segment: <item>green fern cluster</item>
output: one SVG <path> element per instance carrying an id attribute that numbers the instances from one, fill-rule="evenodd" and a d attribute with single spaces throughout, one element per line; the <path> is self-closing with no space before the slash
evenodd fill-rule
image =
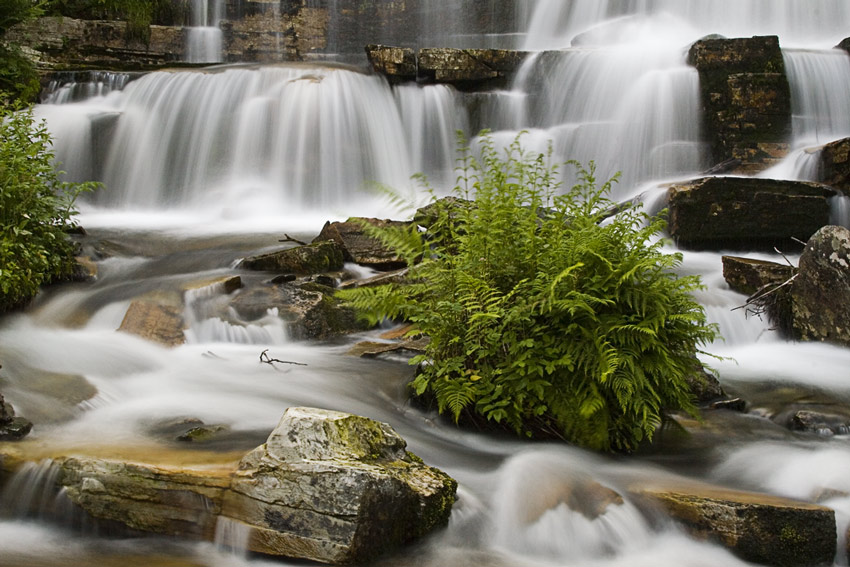
<path id="1" fill-rule="evenodd" d="M 699 367 L 695 354 L 715 337 L 715 328 L 707 323 L 704 312 L 690 294 L 701 286 L 696 276 L 678 277 L 673 273 L 681 257 L 663 253 L 657 236 L 666 226 L 661 217 L 649 217 L 634 205 L 607 219 L 615 204 L 608 197 L 614 179 L 597 186 L 594 163 L 585 168 L 574 162 L 580 183 L 560 195 L 557 167 L 550 164 L 550 154 L 526 154 L 517 137 L 503 156 L 496 149 L 491 137 L 484 135 L 478 158 L 468 148 L 462 149 L 456 198 L 473 201 L 470 206 L 458 206 L 459 201 L 436 201 L 436 220 L 422 233 L 417 228 L 370 231 L 398 252 L 411 266 L 408 284 L 346 290 L 342 296 L 373 323 L 385 317 L 410 321 L 431 340 L 426 353 L 410 362 L 423 365 L 412 385 L 417 394 L 434 394 L 441 412 L 449 412 L 456 420 L 466 412 L 506 425 L 523 435 L 554 433 L 581 446 L 599 450 L 631 450 L 652 437 L 667 409 L 695 410 L 687 381 Z"/>

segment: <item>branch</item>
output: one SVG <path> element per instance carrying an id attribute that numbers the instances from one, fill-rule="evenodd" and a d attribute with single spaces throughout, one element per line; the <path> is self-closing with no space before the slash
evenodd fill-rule
<path id="1" fill-rule="evenodd" d="M 285 238 L 283 239 L 279 239 L 279 242 L 293 242 L 300 245 L 306 246 L 308 244 L 307 243 L 291 237 L 291 236 L 285 233 L 284 234 Z"/>
<path id="2" fill-rule="evenodd" d="M 307 364 L 296 362 L 290 361 L 286 361 L 274 358 L 270 358 L 267 353 L 269 349 L 265 349 L 260 355 L 259 359 L 261 363 L 266 363 L 272 365 L 276 363 L 295 365 L 302 366 L 307 366 Z"/>

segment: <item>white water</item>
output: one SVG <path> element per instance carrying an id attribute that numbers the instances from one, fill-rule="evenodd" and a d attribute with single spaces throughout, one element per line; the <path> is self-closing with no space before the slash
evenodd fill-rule
<path id="1" fill-rule="evenodd" d="M 219 26 L 223 16 L 224 0 L 191 0 L 191 25 L 187 29 L 186 45 L 184 57 L 186 61 L 193 63 L 214 63 L 222 61 L 222 32 Z"/>
<path id="2" fill-rule="evenodd" d="M 56 137 L 57 154 L 73 177 L 103 179 L 108 186 L 84 206 L 90 242 L 109 242 L 96 283 L 50 290 L 32 311 L 0 320 L 0 389 L 21 413 L 37 419 L 32 439 L 47 448 L 136 447 L 153 453 L 176 442 L 159 434 L 163 424 L 190 417 L 227 428 L 218 448 L 246 450 L 262 442 L 288 405 L 310 405 L 354 412 L 391 423 L 409 441 L 411 450 L 460 480 L 460 496 L 449 527 L 415 549 L 393 555 L 380 564 L 417 567 L 469 565 L 707 567 L 745 565 L 726 551 L 688 537 L 662 517 L 646 518 L 628 501 L 591 520 L 567 508 L 557 496 L 563 485 L 589 477 L 624 494 L 627 486 L 685 478 L 823 502 L 835 509 L 843 526 L 850 516 L 847 498 L 848 437 L 793 433 L 770 419 L 796 407 L 820 404 L 841 409 L 850 403 L 850 352 L 833 346 L 793 344 L 778 339 L 765 322 L 734 309 L 746 300 L 723 282 L 718 253 L 685 253 L 682 273 L 700 273 L 707 288 L 696 295 L 725 338 L 707 349 L 728 358 L 708 361 L 726 388 L 752 402 L 752 414 L 707 413 L 709 442 L 666 440 L 642 458 L 610 459 L 561 445 L 534 445 L 459 430 L 406 404 L 403 384 L 412 370 L 398 361 L 363 361 L 344 356 L 348 343 L 312 344 L 291 341 L 274 312 L 250 321 L 227 310 L 221 289 L 211 286 L 184 293 L 187 344 L 171 350 L 116 331 L 132 298 L 153 290 L 184 291 L 187 284 L 229 274 L 236 258 L 276 243 L 283 232 L 311 239 L 326 218 L 379 211 L 366 186 L 375 180 L 405 191 L 410 174 L 425 169 L 439 185 L 450 181 L 455 131 L 492 125 L 505 143 L 527 127 L 527 143 L 542 150 L 551 139 L 558 158 L 597 159 L 601 177 L 622 169 L 621 196 L 649 190 L 647 200 L 658 200 L 658 181 L 695 174 L 708 164 L 700 141 L 696 73 L 683 64 L 688 42 L 708 33 L 745 36 L 778 32 L 784 45 L 819 49 L 785 52 L 795 87 L 795 148 L 843 135 L 843 55 L 827 51 L 850 27 L 850 9 L 844 0 L 661 1 L 530 1 L 528 46 L 571 48 L 532 59 L 512 91 L 476 97 L 483 107 L 475 117 L 463 104 L 469 100 L 447 87 L 390 87 L 381 80 L 346 68 L 287 66 L 153 74 L 82 102 L 38 107 Z M 164 564 L 171 560 L 214 567 L 279 564 L 238 554 L 245 533 L 225 518 L 219 520 L 221 548 L 201 543 L 103 539 L 62 526 L 62 514 L 43 513 L 51 468 L 36 464 L 0 502 L 0 564 L 17 566 Z M 275 358 L 308 364 L 300 366 L 262 364 L 258 357 L 265 348 Z M 79 380 L 78 375 L 94 388 L 93 396 L 81 400 Z M 783 176 L 805 178 L 808 174 L 792 167 Z"/>

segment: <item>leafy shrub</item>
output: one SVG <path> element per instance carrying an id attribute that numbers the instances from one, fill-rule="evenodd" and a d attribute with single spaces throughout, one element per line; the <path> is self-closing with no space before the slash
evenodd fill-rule
<path id="1" fill-rule="evenodd" d="M 415 228 L 371 230 L 372 234 L 397 250 L 411 267 L 408 284 L 346 290 L 341 295 L 373 324 L 385 317 L 408 320 L 431 339 L 425 355 L 411 359 L 412 364 L 424 363 L 412 386 L 417 394 L 435 396 L 440 412 L 449 412 L 456 420 L 466 413 L 505 425 L 523 435 L 556 434 L 581 446 L 599 450 L 631 450 L 652 437 L 668 408 L 695 411 L 686 379 L 698 370 L 697 351 L 715 338 L 715 329 L 690 294 L 701 286 L 696 276 L 677 277 L 673 271 L 682 258 L 663 252 L 657 236 L 666 226 L 661 217 L 649 217 L 636 206 L 619 207 L 618 215 L 606 219 L 615 205 L 608 197 L 613 179 L 598 187 L 593 163 L 586 169 L 575 163 L 580 183 L 559 196 L 558 167 L 550 165 L 550 154 L 532 155 L 522 150 L 518 136 L 502 158 L 488 135 L 483 137 L 480 159 L 462 149 L 459 181 L 454 197 L 474 200 L 472 206 L 457 206 L 457 200 L 436 201 L 435 222 L 422 233 Z"/>
<path id="2" fill-rule="evenodd" d="M 5 104 L 14 99 L 29 101 L 34 101 L 40 90 L 40 82 L 34 63 L 26 56 L 18 45 L 2 41 L 8 29 L 17 24 L 35 18 L 41 14 L 41 6 L 31 0 L 4 0 L 4 8 L 0 10 L 0 92 L 4 93 L 0 98 L 0 105 Z"/>
<path id="3" fill-rule="evenodd" d="M 141 41 L 147 43 L 150 38 L 150 24 L 171 25 L 182 25 L 186 22 L 190 9 L 188 0 L 50 0 L 48 4 L 48 11 L 53 14 L 82 19 L 118 19 L 127 21 L 126 35 L 128 39 Z"/>
<path id="4" fill-rule="evenodd" d="M 73 184 L 60 181 L 58 172 L 54 169 L 50 137 L 44 125 L 36 123 L 31 110 L 12 106 L 0 107 L 0 312 L 27 301 L 36 294 L 41 284 L 69 276 L 74 271 L 73 248 L 66 232 L 74 226 L 74 202 L 80 192 L 94 189 L 94 184 Z"/>

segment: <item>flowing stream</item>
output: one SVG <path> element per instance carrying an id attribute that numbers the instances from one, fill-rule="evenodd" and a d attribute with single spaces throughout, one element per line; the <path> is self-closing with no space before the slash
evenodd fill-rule
<path id="1" fill-rule="evenodd" d="M 284 233 L 306 241 L 317 235 L 324 221 L 354 215 L 391 216 L 395 213 L 374 190 L 375 183 L 390 186 L 413 202 L 424 197 L 409 176 L 425 171 L 438 195 L 452 183 L 457 130 L 470 137 L 487 126 L 498 144 L 507 144 L 523 129 L 525 146 L 543 151 L 550 143 L 556 160 L 597 161 L 600 179 L 622 171 L 615 198 L 640 196 L 655 209 L 665 181 L 696 176 L 710 164 L 699 126 L 698 75 L 684 63 L 689 43 L 712 32 L 733 37 L 777 33 L 785 48 L 794 99 L 794 147 L 800 150 L 770 173 L 785 178 L 813 178 L 804 165 L 807 148 L 850 134 L 850 58 L 830 49 L 850 30 L 850 5 L 844 0 L 537 0 L 523 5 L 527 29 L 515 47 L 561 50 L 531 57 L 510 91 L 462 94 L 446 86 L 390 86 L 380 78 L 341 64 L 234 66 L 93 79 L 57 85 L 37 110 L 56 138 L 56 155 L 70 179 L 103 180 L 105 188 L 81 202 L 85 250 L 98 258 L 98 280 L 45 290 L 31 310 L 0 320 L 0 392 L 37 426 L 22 446 L 46 459 L 28 466 L 0 495 L 0 565 L 27 567 L 60 565 L 237 567 L 287 564 L 240 554 L 244 535 L 232 521 L 219 520 L 218 544 L 109 536 L 74 515 L 51 487 L 55 472 L 49 457 L 78 451 L 131 458 L 173 458 L 175 453 L 208 463 L 230 461 L 264 441 L 287 406 L 306 405 L 352 412 L 388 422 L 407 439 L 411 450 L 460 481 L 459 498 L 447 529 L 378 563 L 389 566 L 733 566 L 746 564 L 722 548 L 688 537 L 665 517 L 646 517 L 630 500 L 592 520 L 547 497 L 575 479 L 590 478 L 623 494 L 633 485 L 690 479 L 819 502 L 836 509 L 841 550 L 850 516 L 850 435 L 845 431 L 798 434 L 781 425 L 782 417 L 795 408 L 844 409 L 850 401 L 850 350 L 819 344 L 796 344 L 779 340 L 766 322 L 737 309 L 746 298 L 729 290 L 721 275 L 720 254 L 685 252 L 682 273 L 700 273 L 707 288 L 697 296 L 725 338 L 707 349 L 723 359 L 707 359 L 727 390 L 750 401 L 749 413 L 708 412 L 701 433 L 685 438 L 663 431 L 655 447 L 631 458 L 609 458 L 559 444 L 532 443 L 460 430 L 406 403 L 404 385 L 412 372 L 403 359 L 361 360 L 344 354 L 360 336 L 319 343 L 295 340 L 273 310 L 252 321 L 221 315 L 222 288 L 202 283 L 233 273 L 238 258 L 275 245 Z M 183 294 L 188 343 L 171 350 L 117 331 L 132 299 L 149 292 Z M 189 418 L 220 427 L 225 432 L 199 450 L 169 438 L 169 424 Z M 200 40 L 189 55 L 195 61 L 216 61 L 215 40 Z M 193 33 L 217 26 L 221 8 L 208 4 Z M 307 366 L 261 364 L 259 354 L 267 349 L 273 357 Z M 472 44 L 476 38 L 452 27 L 451 36 Z M 836 202 L 836 219 L 847 224 L 846 206 Z M 246 282 L 265 276 L 241 272 Z M 848 564 L 840 552 L 835 565 Z"/>

